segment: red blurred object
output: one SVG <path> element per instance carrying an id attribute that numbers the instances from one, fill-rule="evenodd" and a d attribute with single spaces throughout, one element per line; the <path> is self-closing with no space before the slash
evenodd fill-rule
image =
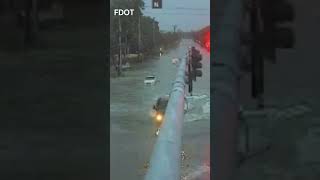
<path id="1" fill-rule="evenodd" d="M 194 41 L 200 45 L 209 52 L 210 52 L 210 26 L 211 25 L 207 26 L 201 29 L 194 34 Z"/>
<path id="2" fill-rule="evenodd" d="M 208 31 L 205 33 L 204 40 L 204 45 L 206 49 L 210 52 L 210 31 Z"/>

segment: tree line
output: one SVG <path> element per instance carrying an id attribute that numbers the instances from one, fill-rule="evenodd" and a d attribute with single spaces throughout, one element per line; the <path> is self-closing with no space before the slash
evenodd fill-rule
<path id="1" fill-rule="evenodd" d="M 160 46 L 165 46 L 180 39 L 179 33 L 171 32 L 161 32 L 159 28 L 159 22 L 153 18 L 148 16 L 143 15 L 144 4 L 144 0 L 112 0 L 110 7 L 110 40 L 111 54 L 119 54 L 119 48 L 122 47 L 123 49 L 122 53 L 146 53 L 151 51 Z M 114 9 L 134 9 L 134 12 L 132 16 L 114 16 Z"/>

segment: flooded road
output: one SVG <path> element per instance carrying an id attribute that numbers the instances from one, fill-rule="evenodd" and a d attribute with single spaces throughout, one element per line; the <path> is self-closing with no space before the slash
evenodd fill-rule
<path id="1" fill-rule="evenodd" d="M 167 52 L 161 56 L 156 57 L 144 60 L 144 63 L 133 64 L 130 70 L 124 71 L 123 77 L 110 78 L 110 129 L 111 127 L 110 136 L 111 180 L 121 180 L 125 179 L 136 180 L 142 180 L 146 171 L 144 167 L 145 163 L 149 161 L 156 138 L 154 135 L 155 130 L 155 126 L 150 114 L 153 105 L 158 97 L 169 93 L 172 89 L 172 83 L 175 79 L 177 71 L 177 67 L 170 61 L 174 58 L 185 58 L 189 46 L 195 46 L 202 54 L 203 58 L 202 62 L 203 66 L 203 76 L 194 83 L 193 96 L 187 96 L 188 110 L 185 116 L 183 143 L 183 149 L 186 155 L 186 159 L 181 163 L 183 164 L 182 173 L 187 179 L 194 179 L 209 173 L 210 151 L 210 123 L 209 119 L 210 109 L 210 56 L 208 52 L 200 47 L 191 40 L 182 40 L 178 47 Z M 147 75 L 155 75 L 160 81 L 153 86 L 145 86 L 143 81 Z"/>

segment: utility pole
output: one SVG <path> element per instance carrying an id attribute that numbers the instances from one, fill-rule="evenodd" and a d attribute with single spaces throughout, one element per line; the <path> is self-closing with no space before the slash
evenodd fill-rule
<path id="1" fill-rule="evenodd" d="M 128 29 L 126 32 L 125 43 L 126 43 L 125 48 L 126 46 L 125 53 L 127 56 L 128 52 Z"/>
<path id="2" fill-rule="evenodd" d="M 138 60 L 141 61 L 140 52 L 141 54 L 141 16 L 139 13 L 138 18 Z"/>
<path id="3" fill-rule="evenodd" d="M 118 69 L 118 74 L 120 77 L 121 73 L 122 59 L 122 46 L 121 39 L 122 41 L 121 36 L 122 31 L 121 26 L 121 22 L 120 15 L 118 20 L 119 26 L 119 53 L 118 66 L 117 71 Z"/>
<path id="4" fill-rule="evenodd" d="M 188 84 L 188 91 L 192 97 L 193 85 L 192 75 L 191 66 L 191 57 L 192 59 L 191 54 L 191 49 L 189 49 L 188 52 L 188 58 L 187 56 L 188 60 L 187 64 L 188 66 L 188 82 L 187 80 Z"/>
<path id="5" fill-rule="evenodd" d="M 264 91 L 263 93 L 264 87 L 264 63 L 261 54 L 261 50 L 259 46 L 260 42 L 259 35 L 260 30 L 258 22 L 258 5 L 256 0 L 252 0 L 251 2 L 252 8 L 251 6 L 250 17 L 251 17 L 250 21 L 250 27 L 252 34 L 252 40 L 253 38 L 252 45 L 251 55 L 252 69 L 252 96 L 257 99 L 257 107 L 259 108 L 263 108 L 264 106 L 263 97 Z"/>
<path id="6" fill-rule="evenodd" d="M 38 1 L 36 0 L 32 0 L 32 14 L 31 12 L 32 16 L 31 14 L 32 20 L 32 29 L 33 37 L 35 38 L 37 37 L 38 29 L 38 7 L 37 5 Z"/>
<path id="7" fill-rule="evenodd" d="M 176 79 L 173 85 L 173 90 L 171 91 L 169 100 L 166 108 L 166 112 L 164 118 L 165 120 L 162 125 L 160 134 L 155 143 L 153 151 L 151 156 L 149 169 L 148 167 L 144 180 L 181 180 L 181 158 L 182 140 L 183 132 L 184 112 L 185 96 L 186 92 L 185 85 L 186 87 L 185 79 L 187 58 L 181 59 L 179 67 L 177 71 Z"/>
<path id="8" fill-rule="evenodd" d="M 153 32 L 152 30 L 153 34 L 153 46 L 155 46 L 155 18 L 153 18 Z"/>
<path id="9" fill-rule="evenodd" d="M 25 33 L 24 31 L 25 40 L 25 44 L 29 44 L 32 40 L 32 36 L 31 25 L 32 21 L 31 23 L 31 16 L 30 18 L 31 14 L 32 2 L 31 0 L 26 0 L 24 5 L 25 15 L 24 20 L 25 24 L 24 28 L 26 29 L 24 29 Z"/>

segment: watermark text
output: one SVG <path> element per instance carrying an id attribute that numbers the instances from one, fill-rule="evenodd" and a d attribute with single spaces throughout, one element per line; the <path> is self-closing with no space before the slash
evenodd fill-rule
<path id="1" fill-rule="evenodd" d="M 122 15 L 128 16 L 132 16 L 134 11 L 134 9 L 114 9 L 114 15 L 117 16 L 115 15 L 120 16 L 124 16 Z"/>

